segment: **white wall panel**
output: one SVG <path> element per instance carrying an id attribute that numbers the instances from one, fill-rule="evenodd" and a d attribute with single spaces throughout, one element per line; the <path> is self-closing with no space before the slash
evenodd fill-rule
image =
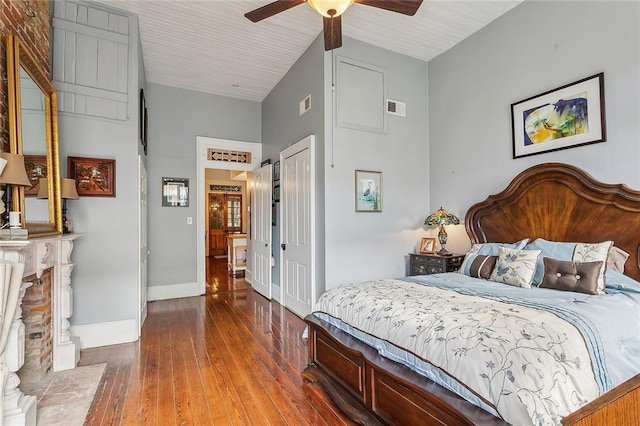
<path id="1" fill-rule="evenodd" d="M 128 120 L 130 111 L 136 109 L 129 102 L 135 103 L 137 93 L 129 94 L 129 21 L 129 17 L 109 12 L 100 8 L 68 2 L 56 2 L 53 21 L 55 54 L 53 58 L 53 78 L 60 95 L 59 109 L 61 113 L 71 113 L 118 120 Z"/>

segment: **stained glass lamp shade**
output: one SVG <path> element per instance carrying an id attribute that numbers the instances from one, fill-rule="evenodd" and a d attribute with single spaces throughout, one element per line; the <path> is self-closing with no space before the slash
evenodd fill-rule
<path id="1" fill-rule="evenodd" d="M 428 216 L 425 220 L 425 225 L 436 226 L 440 226 L 438 234 L 438 240 L 442 248 L 437 253 L 438 255 L 449 256 L 452 254 L 445 249 L 448 238 L 444 225 L 456 225 L 460 224 L 459 218 L 441 207 L 440 209 Z"/>

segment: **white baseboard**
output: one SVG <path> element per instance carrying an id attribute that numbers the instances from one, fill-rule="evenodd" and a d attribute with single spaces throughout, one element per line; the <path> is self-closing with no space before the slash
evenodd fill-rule
<path id="1" fill-rule="evenodd" d="M 279 303 L 281 303 L 280 292 L 280 286 L 275 284 L 272 284 L 272 299 Z"/>
<path id="2" fill-rule="evenodd" d="M 137 319 L 126 320 L 71 326 L 70 330 L 73 335 L 79 337 L 80 341 L 80 348 L 83 349 L 132 342 L 138 340 Z"/>
<path id="3" fill-rule="evenodd" d="M 149 302 L 152 301 L 170 299 L 187 297 L 198 296 L 204 294 L 203 289 L 201 289 L 197 282 L 192 282 L 188 283 L 181 283 L 164 285 L 154 286 L 147 286 L 147 298 Z"/>

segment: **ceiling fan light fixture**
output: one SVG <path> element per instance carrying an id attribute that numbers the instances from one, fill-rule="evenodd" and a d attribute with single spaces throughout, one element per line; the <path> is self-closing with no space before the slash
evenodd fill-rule
<path id="1" fill-rule="evenodd" d="M 336 17 L 341 15 L 350 7 L 354 0 L 307 0 L 307 3 L 314 9 L 323 16 L 329 18 Z"/>

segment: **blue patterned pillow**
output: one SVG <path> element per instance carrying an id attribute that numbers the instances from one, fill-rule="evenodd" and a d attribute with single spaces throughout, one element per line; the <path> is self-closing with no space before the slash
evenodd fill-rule
<path id="1" fill-rule="evenodd" d="M 495 267 L 490 277 L 490 280 L 515 286 L 525 288 L 530 288 L 536 268 L 536 263 L 541 253 L 541 250 L 519 250 L 502 247 L 500 247 L 498 259 Z"/>
<path id="2" fill-rule="evenodd" d="M 470 276 L 472 276 L 470 269 L 472 264 L 478 255 L 491 256 L 498 256 L 498 251 L 500 247 L 504 247 L 516 249 L 523 249 L 526 245 L 529 239 L 523 239 L 512 244 L 506 243 L 488 243 L 474 244 L 466 255 L 458 272 Z"/>

